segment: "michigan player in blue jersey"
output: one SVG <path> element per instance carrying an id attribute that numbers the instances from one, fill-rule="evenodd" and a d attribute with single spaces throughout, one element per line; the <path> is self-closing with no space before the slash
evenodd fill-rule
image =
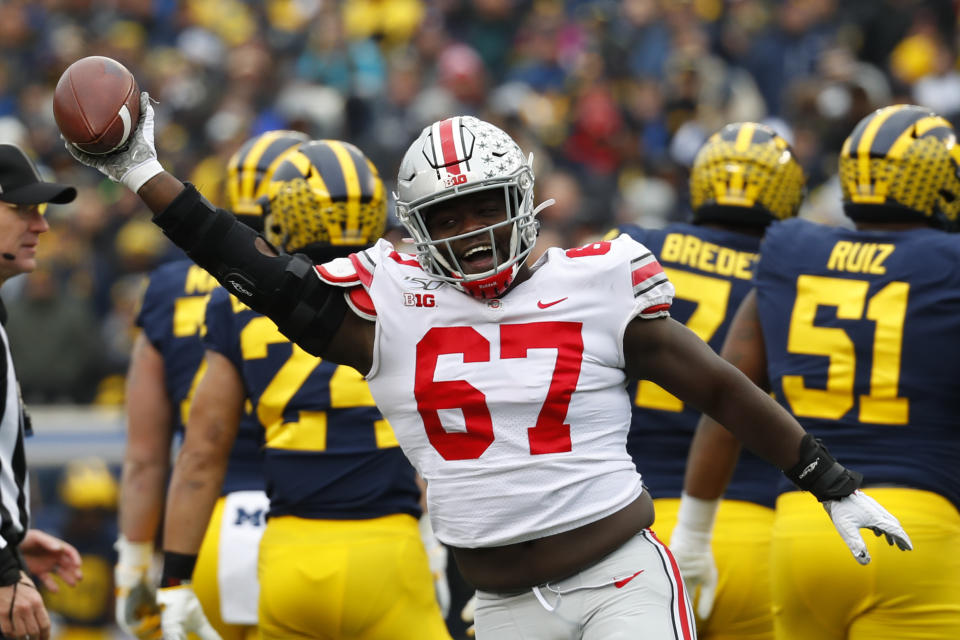
<path id="1" fill-rule="evenodd" d="M 670 314 L 719 352 L 734 313 L 751 287 L 763 232 L 771 222 L 795 216 L 803 198 L 805 178 L 789 144 L 771 128 L 754 122 L 729 124 L 709 138 L 695 158 L 689 183 L 694 224 L 676 223 L 661 229 L 645 229 L 629 223 L 611 231 L 607 239 L 625 232 L 646 246 L 656 255 L 677 290 Z M 712 546 L 718 569 L 695 595 L 700 639 L 772 639 L 773 630 L 769 591 L 768 557 L 777 479 L 782 475 L 772 466 L 746 451 L 726 492 L 727 499 L 719 510 Z M 628 449 L 654 499 L 656 514 L 655 529 L 668 537 L 676 525 L 688 450 L 700 413 L 650 381 L 632 382 L 630 390 L 634 402 Z M 664 538 L 678 556 L 683 554 L 683 539 L 674 543 Z M 677 538 L 686 534 L 682 524 Z"/>
<path id="2" fill-rule="evenodd" d="M 188 259 L 165 264 L 151 273 L 136 322 L 142 330 L 135 341 L 127 381 L 127 441 L 121 485 L 120 512 L 121 536 L 117 543 L 118 561 L 114 574 L 117 588 L 116 618 L 122 628 L 140 638 L 159 638 L 160 618 L 147 575 L 153 555 L 153 542 L 163 515 L 163 503 L 170 462 L 169 454 L 174 433 L 184 430 L 192 394 L 203 368 L 203 347 L 198 336 L 210 292 L 218 285 L 215 279 Z M 282 153 L 305 140 L 307 136 L 293 131 L 273 131 L 251 139 L 228 161 L 228 205 L 239 213 L 237 217 L 253 228 L 263 228 L 256 200 Z M 247 422 L 241 430 L 224 487 L 224 494 L 243 491 L 263 491 L 260 446 L 262 435 L 255 422 Z M 198 567 L 195 586 L 213 623 L 225 638 L 243 638 L 249 623 L 232 630 L 221 620 L 217 579 L 217 522 L 213 522 Z"/>
<path id="3" fill-rule="evenodd" d="M 223 465 L 246 401 L 266 434 L 265 472 L 270 514 L 260 548 L 260 634 L 265 639 L 314 638 L 449 639 L 436 599 L 427 557 L 419 536 L 420 492 L 413 469 L 399 447 L 392 430 L 377 409 L 364 380 L 355 369 L 318 359 L 289 342 L 270 319 L 249 309 L 221 288 L 212 293 L 206 317 L 207 372 L 198 387 L 186 441 L 172 479 L 165 544 L 172 571 L 166 571 L 163 594 L 175 597 L 184 617 L 169 624 L 189 629 L 189 593 L 175 583 L 188 569 L 223 471 Z M 305 143 L 287 156 L 272 178 L 265 229 L 266 240 L 286 251 L 304 253 L 318 264 L 368 246 L 382 234 L 386 219 L 386 193 L 375 167 L 354 145 L 326 140 Z M 374 313 L 369 299 L 358 295 L 351 302 L 359 313 Z"/>
<path id="4" fill-rule="evenodd" d="M 767 233 L 756 277 L 756 290 L 745 299 L 722 351 L 756 381 L 766 384 L 812 436 L 821 437 L 833 451 L 864 473 L 864 489 L 895 511 L 917 545 L 914 554 L 899 554 L 879 541 L 865 545 L 845 534 L 847 545 L 861 564 L 876 556 L 869 568 L 853 564 L 829 527 L 821 527 L 822 511 L 815 501 L 785 485 L 777 501 L 771 557 L 775 634 L 780 639 L 870 640 L 960 637 L 960 561 L 954 551 L 960 543 L 960 434 L 956 427 L 960 393 L 960 239 L 944 231 L 955 229 L 960 208 L 960 152 L 953 126 L 927 109 L 904 104 L 877 110 L 859 123 L 841 148 L 840 175 L 844 208 L 857 230 L 819 226 L 799 219 L 773 226 Z M 715 498 L 729 469 L 727 434 L 717 424 L 707 420 L 700 424 L 691 455 L 686 491 L 701 498 Z"/>

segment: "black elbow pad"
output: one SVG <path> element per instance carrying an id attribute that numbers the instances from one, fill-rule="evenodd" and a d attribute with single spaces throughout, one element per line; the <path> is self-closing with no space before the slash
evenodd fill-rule
<path id="1" fill-rule="evenodd" d="M 303 254 L 270 256 L 262 253 L 255 244 L 259 234 L 236 220 L 229 212 L 216 208 L 202 197 L 194 187 L 188 184 L 183 192 L 163 211 L 154 217 L 154 221 L 172 241 L 184 250 L 191 259 L 211 274 L 230 292 L 252 309 L 272 319 L 285 336 L 313 355 L 320 355 L 343 321 L 347 306 L 341 290 L 324 283 L 317 275 L 310 259 Z"/>
<path id="2" fill-rule="evenodd" d="M 313 263 L 305 254 L 284 255 L 288 260 L 275 291 L 263 313 L 273 319 L 281 333 L 312 355 L 320 357 L 342 322 L 347 310 L 347 304 L 342 290 L 323 282 L 317 274 Z"/>

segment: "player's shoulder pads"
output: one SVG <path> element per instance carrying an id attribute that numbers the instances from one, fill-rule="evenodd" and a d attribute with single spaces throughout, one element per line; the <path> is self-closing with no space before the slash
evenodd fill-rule
<path id="1" fill-rule="evenodd" d="M 640 307 L 638 317 L 645 319 L 650 319 L 668 316 L 675 292 L 672 284 L 652 251 L 625 232 L 611 242 L 619 260 L 628 261 L 631 283 L 634 297 Z"/>
<path id="2" fill-rule="evenodd" d="M 356 262 L 347 257 L 341 257 L 317 266 L 316 271 L 321 280 L 330 285 L 347 288 L 343 295 L 347 304 L 356 314 L 365 319 L 372 321 L 376 320 L 376 310 L 371 297 L 367 291 L 362 285 L 363 277 L 357 267 Z"/>

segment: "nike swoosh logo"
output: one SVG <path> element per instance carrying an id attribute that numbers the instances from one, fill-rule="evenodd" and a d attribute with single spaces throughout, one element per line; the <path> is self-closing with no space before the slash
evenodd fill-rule
<path id="1" fill-rule="evenodd" d="M 615 587 L 619 589 L 625 586 L 638 575 L 644 572 L 642 569 L 630 576 L 614 582 Z"/>
<path id="2" fill-rule="evenodd" d="M 537 304 L 540 309 L 545 309 L 552 306 L 564 301 L 568 299 L 568 296 L 554 301 L 546 303 L 538 300 Z"/>

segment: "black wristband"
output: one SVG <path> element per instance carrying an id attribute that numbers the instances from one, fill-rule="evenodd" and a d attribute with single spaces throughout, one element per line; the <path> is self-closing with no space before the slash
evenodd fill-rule
<path id="1" fill-rule="evenodd" d="M 811 492 L 820 501 L 843 498 L 849 495 L 859 488 L 863 479 L 861 474 L 847 469 L 837 462 L 819 439 L 815 439 L 810 433 L 801 440 L 799 462 L 793 467 L 785 471 L 785 475 L 800 489 Z"/>
<path id="2" fill-rule="evenodd" d="M 197 558 L 197 554 L 183 554 L 175 552 L 165 551 L 164 556 L 160 587 L 167 587 L 178 586 L 191 581 Z"/>

